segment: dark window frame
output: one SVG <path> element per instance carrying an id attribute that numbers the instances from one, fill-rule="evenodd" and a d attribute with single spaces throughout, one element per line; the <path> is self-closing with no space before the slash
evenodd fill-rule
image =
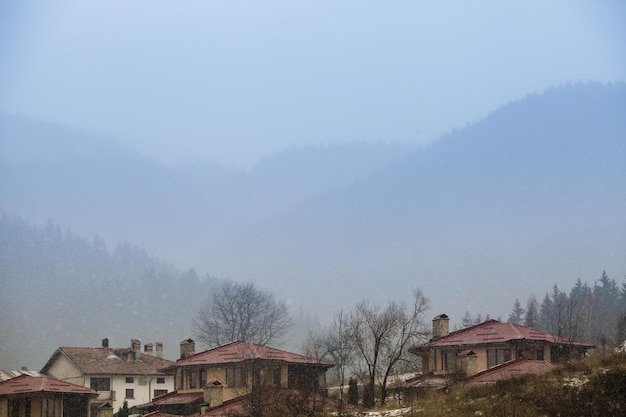
<path id="1" fill-rule="evenodd" d="M 98 392 L 102 392 L 111 391 L 111 379 L 107 377 L 91 377 L 90 380 L 90 388 L 93 389 Z"/>

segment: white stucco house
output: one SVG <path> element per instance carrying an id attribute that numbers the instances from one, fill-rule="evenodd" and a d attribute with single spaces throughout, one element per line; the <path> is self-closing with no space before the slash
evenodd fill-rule
<path id="1" fill-rule="evenodd" d="M 160 342 L 156 342 L 156 353 L 153 353 L 153 346 L 150 342 L 144 346 L 144 352 L 141 352 L 141 342 L 132 338 L 130 347 L 122 348 L 109 348 L 107 339 L 103 339 L 101 347 L 61 347 L 56 350 L 42 369 L 41 373 L 58 379 L 91 388 L 97 392 L 98 396 L 91 404 L 92 411 L 91 415 L 95 415 L 96 409 L 105 404 L 110 404 L 116 413 L 126 400 L 129 407 L 152 401 L 156 397 L 166 394 L 174 390 L 174 377 L 159 370 L 170 366 L 174 363 L 162 357 L 163 346 Z"/>

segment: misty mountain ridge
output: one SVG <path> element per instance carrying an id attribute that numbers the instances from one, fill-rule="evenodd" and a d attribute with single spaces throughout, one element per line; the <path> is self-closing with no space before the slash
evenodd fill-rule
<path id="1" fill-rule="evenodd" d="M 257 283 L 268 288 L 294 308 L 310 312 L 324 320 L 341 305 L 349 306 L 362 297 L 378 301 L 404 298 L 412 287 L 421 287 L 432 300 L 434 309 L 459 319 L 466 310 L 505 317 L 513 301 L 537 290 L 539 296 L 556 282 L 567 288 L 578 278 L 594 280 L 604 268 L 614 277 L 626 273 L 626 118 L 626 85 L 583 84 L 554 89 L 507 104 L 478 122 L 448 134 L 424 148 L 391 143 L 295 148 L 264 160 L 248 172 L 207 162 L 168 167 L 111 144 L 95 145 L 89 153 L 81 149 L 79 133 L 64 133 L 63 128 L 48 129 L 46 124 L 6 128 L 13 116 L 0 115 L 0 209 L 43 225 L 49 217 L 82 235 L 101 234 L 107 242 L 130 241 L 183 269 L 192 266 L 203 274 Z M 39 147 L 52 150 L 29 159 L 28 146 Z M 99 145 L 116 149 L 99 153 Z"/>

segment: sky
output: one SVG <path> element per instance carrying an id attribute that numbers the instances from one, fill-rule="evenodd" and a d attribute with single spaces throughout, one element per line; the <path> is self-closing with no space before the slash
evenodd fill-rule
<path id="1" fill-rule="evenodd" d="M 292 147 L 353 142 L 387 141 L 426 144 L 451 130 L 479 120 L 506 103 L 554 86 L 586 81 L 626 81 L 626 1 L 436 1 L 301 0 L 266 1 L 58 0 L 9 0 L 0 3 L 0 111 L 104 134 L 166 164 L 205 160 L 248 168 L 261 158 Z"/>

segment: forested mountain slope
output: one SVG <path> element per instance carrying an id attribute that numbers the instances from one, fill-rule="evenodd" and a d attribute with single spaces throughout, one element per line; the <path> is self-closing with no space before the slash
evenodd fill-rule
<path id="1" fill-rule="evenodd" d="M 178 353 L 178 341 L 190 336 L 191 322 L 216 279 L 208 277 L 200 278 L 192 268 L 182 272 L 166 262 L 149 255 L 142 249 L 127 243 L 120 243 L 110 251 L 102 238 L 97 236 L 90 240 L 79 237 L 51 222 L 43 226 L 33 226 L 18 218 L 0 215 L 0 317 L 0 333 L 2 337 L 0 351 L 1 367 L 23 365 L 39 369 L 58 346 L 98 346 L 101 339 L 108 337 L 113 345 L 119 347 L 130 346 L 130 338 L 137 338 L 143 343 L 164 341 L 165 357 L 174 359 Z"/>
<path id="2" fill-rule="evenodd" d="M 118 146 L 107 139 L 2 115 L 0 126 L 0 207 L 7 215 L 18 215 L 41 226 L 49 217 L 85 237 L 100 233 L 107 242 L 130 241 L 184 269 L 192 266 L 204 273 L 240 281 L 252 281 L 272 290 L 296 309 L 318 314 L 322 320 L 342 305 L 351 305 L 361 297 L 379 301 L 401 298 L 417 285 L 432 299 L 436 313 L 446 312 L 455 322 L 467 311 L 506 317 L 514 300 L 535 292 L 539 297 L 557 283 L 560 288 L 570 288 L 578 278 L 592 283 L 604 269 L 613 278 L 626 274 L 626 85 L 582 84 L 557 88 L 507 104 L 474 124 L 447 134 L 422 150 L 396 144 L 360 144 L 294 149 L 267 159 L 248 172 L 204 162 L 175 167 L 164 166 Z"/>

